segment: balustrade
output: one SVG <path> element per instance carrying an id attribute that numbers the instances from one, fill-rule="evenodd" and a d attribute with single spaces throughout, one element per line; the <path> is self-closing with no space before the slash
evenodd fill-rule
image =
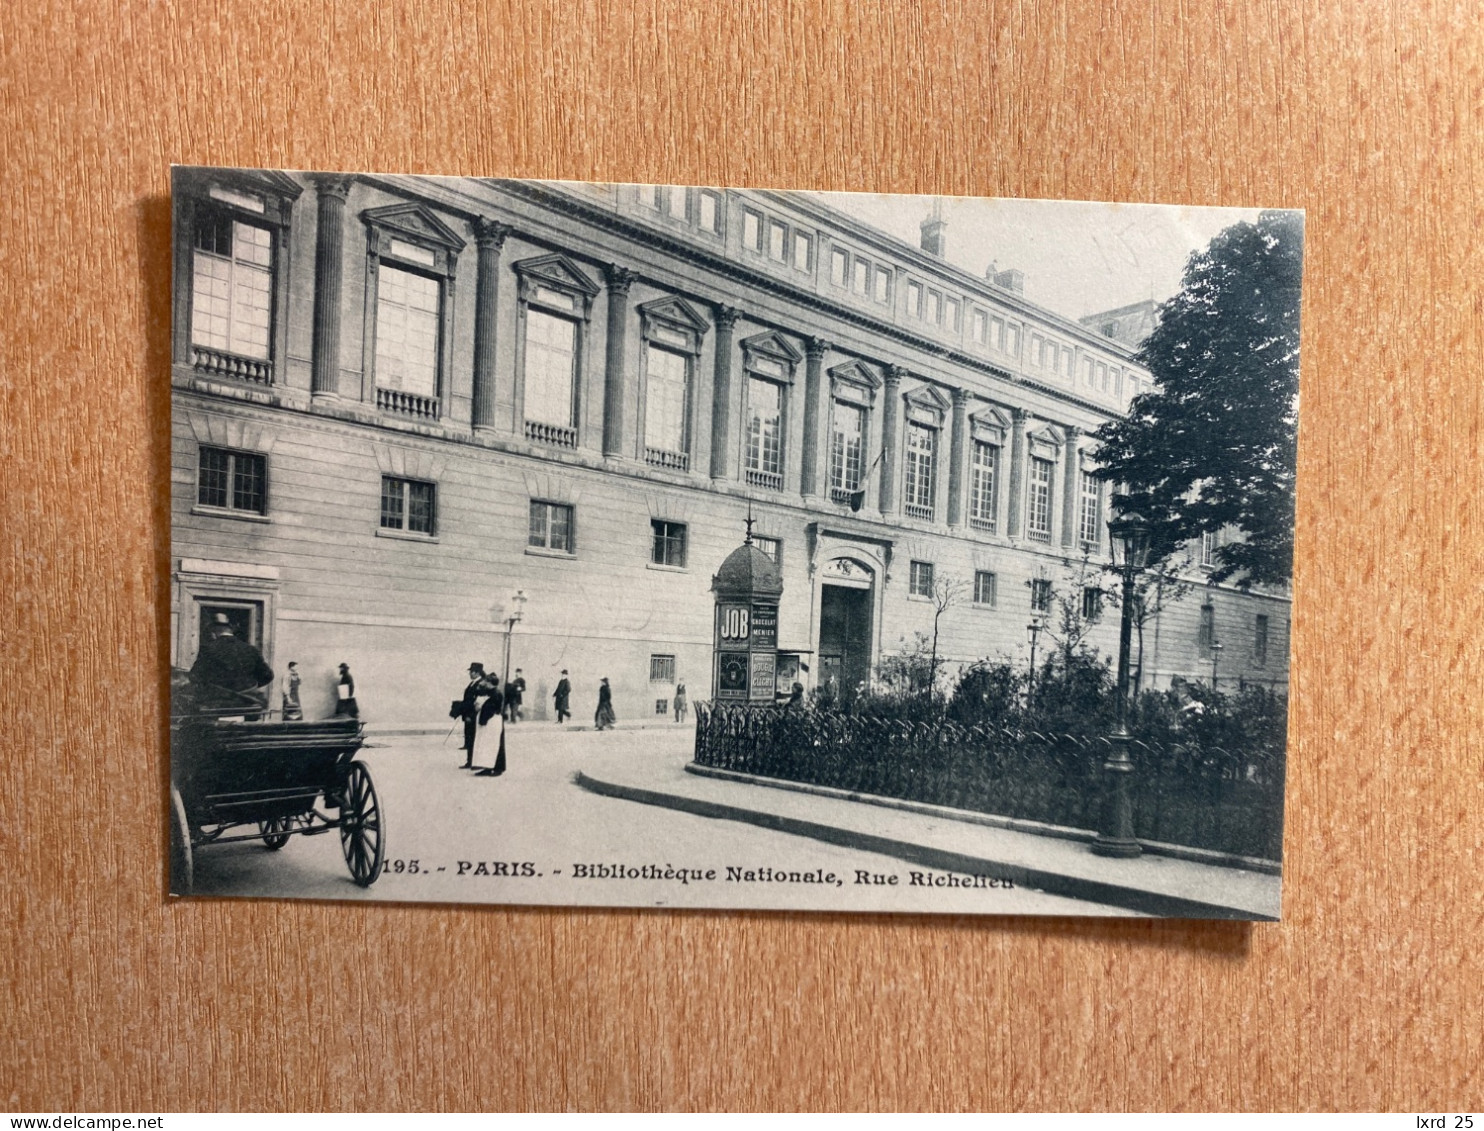
<path id="1" fill-rule="evenodd" d="M 440 414 L 440 408 L 437 398 L 404 391 L 378 387 L 376 391 L 376 405 L 379 410 L 417 418 L 437 421 Z"/>
<path id="2" fill-rule="evenodd" d="M 222 376 L 267 385 L 273 385 L 273 362 L 267 359 L 256 359 L 195 344 L 193 348 L 193 366 L 198 371 L 216 376 Z"/>
<path id="3" fill-rule="evenodd" d="M 649 465 L 672 470 L 689 471 L 689 454 L 650 447 L 645 447 L 645 462 Z"/>
<path id="4" fill-rule="evenodd" d="M 781 490 L 783 485 L 783 477 L 781 473 L 749 468 L 746 473 L 747 482 L 751 485 L 773 490 Z"/>
<path id="5" fill-rule="evenodd" d="M 575 427 L 563 426 L 528 420 L 525 424 L 525 439 L 535 442 L 559 447 L 572 448 L 577 447 L 577 431 Z"/>

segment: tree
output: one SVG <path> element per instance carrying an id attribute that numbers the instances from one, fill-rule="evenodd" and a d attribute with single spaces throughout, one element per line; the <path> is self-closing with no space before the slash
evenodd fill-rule
<path id="1" fill-rule="evenodd" d="M 1217 548 L 1213 581 L 1240 574 L 1242 583 L 1283 583 L 1292 575 L 1303 217 L 1296 212 L 1264 211 L 1256 224 L 1242 222 L 1223 231 L 1187 262 L 1181 291 L 1161 306 L 1158 325 L 1137 355 L 1154 377 L 1155 391 L 1135 398 L 1126 417 L 1106 424 L 1096 434 L 1100 477 L 1126 486 L 1113 502 L 1120 512 L 1136 511 L 1152 522 L 1151 563 L 1166 559 L 1181 543 L 1230 525 L 1245 537 Z"/>

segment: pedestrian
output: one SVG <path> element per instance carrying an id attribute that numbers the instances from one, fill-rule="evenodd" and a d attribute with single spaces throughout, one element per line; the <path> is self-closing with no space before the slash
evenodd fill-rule
<path id="1" fill-rule="evenodd" d="M 244 717 L 255 722 L 260 716 L 253 708 L 264 709 L 269 702 L 265 687 L 273 681 L 274 674 L 257 648 L 249 642 L 236 638 L 226 613 L 216 613 L 207 639 L 202 641 L 189 676 L 199 690 L 198 703 L 217 713 L 240 710 L 253 712 Z"/>
<path id="2" fill-rule="evenodd" d="M 804 691 L 804 687 L 802 683 L 798 681 L 793 681 L 790 695 L 785 705 L 786 710 L 794 711 L 803 709 Z"/>
<path id="3" fill-rule="evenodd" d="M 464 740 L 462 748 L 467 756 L 462 768 L 475 769 L 474 756 L 478 727 L 485 725 L 494 717 L 502 717 L 502 704 L 497 677 L 487 676 L 483 664 L 477 661 L 470 663 L 468 670 L 469 680 L 461 698 L 451 702 L 450 716 L 463 721 Z M 503 739 L 503 725 L 500 733 Z"/>
<path id="4" fill-rule="evenodd" d="M 564 668 L 561 673 L 561 678 L 554 691 L 554 705 L 559 725 L 571 717 L 570 704 L 571 685 L 568 670 Z"/>
<path id="5" fill-rule="evenodd" d="M 354 680 L 346 663 L 340 663 L 339 668 L 339 678 L 337 682 L 337 701 L 333 717 L 343 717 L 358 718 L 358 706 L 355 694 L 355 685 Z"/>
<path id="6" fill-rule="evenodd" d="M 677 683 L 673 697 L 674 718 L 677 723 L 683 723 L 686 718 L 688 703 L 685 683 L 682 681 Z"/>
<path id="7" fill-rule="evenodd" d="M 287 666 L 286 684 L 282 696 L 282 717 L 284 721 L 293 721 L 302 720 L 303 716 L 299 693 L 301 678 L 296 662 L 290 661 Z"/>
<path id="8" fill-rule="evenodd" d="M 602 677 L 599 691 L 597 709 L 595 715 L 595 729 L 599 731 L 613 727 L 616 722 L 616 716 L 613 708 L 611 688 L 608 677 Z"/>
<path id="9" fill-rule="evenodd" d="M 517 668 L 514 677 L 507 681 L 504 692 L 505 712 L 505 717 L 508 722 L 513 723 L 520 721 L 523 696 L 526 686 L 522 673 L 522 669 Z"/>

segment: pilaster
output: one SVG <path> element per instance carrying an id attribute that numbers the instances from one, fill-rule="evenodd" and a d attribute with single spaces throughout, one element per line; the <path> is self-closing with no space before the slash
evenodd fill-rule
<path id="1" fill-rule="evenodd" d="M 957 528 L 963 524 L 963 485 L 966 420 L 967 391 L 961 388 L 954 388 L 951 393 L 952 405 L 948 483 L 947 521 L 950 527 Z"/>
<path id="2" fill-rule="evenodd" d="M 344 223 L 346 204 L 352 183 L 350 178 L 333 175 L 317 175 L 311 178 L 318 193 L 316 243 L 313 338 L 312 349 L 312 394 L 314 399 L 337 399 L 339 394 L 340 339 L 343 266 Z"/>
<path id="3" fill-rule="evenodd" d="M 739 313 L 738 308 L 719 304 L 714 310 L 715 341 L 710 462 L 710 476 L 718 480 L 732 478 L 731 457 L 734 447 L 730 434 L 730 412 L 732 401 L 732 372 L 733 332 Z"/>
<path id="4" fill-rule="evenodd" d="M 898 366 L 890 365 L 885 368 L 882 422 L 882 440 L 881 473 L 879 499 L 881 512 L 884 516 L 894 514 L 898 508 L 898 500 L 895 488 L 896 480 L 896 456 L 898 441 L 899 419 L 902 408 L 900 401 L 900 383 L 904 371 Z"/>
<path id="5" fill-rule="evenodd" d="M 636 275 L 634 271 L 616 264 L 609 264 L 604 268 L 608 287 L 608 300 L 603 420 L 603 452 L 606 457 L 621 457 L 623 444 L 624 398 L 626 392 L 625 369 L 628 320 L 627 316 L 629 292 Z"/>
<path id="6" fill-rule="evenodd" d="M 1013 408 L 1011 412 L 1012 426 L 1007 524 L 1006 535 L 1015 539 L 1021 535 L 1024 503 L 1025 449 L 1025 429 L 1028 413 L 1022 408 Z"/>
<path id="7" fill-rule="evenodd" d="M 819 492 L 821 452 L 819 440 L 821 412 L 822 361 L 830 346 L 829 342 L 819 338 L 808 338 L 805 343 L 806 349 L 805 401 L 804 406 L 801 472 L 801 494 L 806 499 L 816 497 Z"/>
<path id="8" fill-rule="evenodd" d="M 477 246 L 477 270 L 472 399 L 472 425 L 477 432 L 493 430 L 496 418 L 496 350 L 499 267 L 503 243 L 511 231 L 510 225 L 480 217 L 473 222 Z"/>

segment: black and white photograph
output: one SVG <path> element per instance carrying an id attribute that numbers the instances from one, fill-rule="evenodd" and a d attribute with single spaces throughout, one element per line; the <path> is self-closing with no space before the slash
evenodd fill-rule
<path id="1" fill-rule="evenodd" d="M 1281 906 L 1303 231 L 1300 211 L 193 167 L 174 168 L 171 293 L 170 889 L 175 896 L 974 915 L 1119 916 L 1278 920 Z"/>

